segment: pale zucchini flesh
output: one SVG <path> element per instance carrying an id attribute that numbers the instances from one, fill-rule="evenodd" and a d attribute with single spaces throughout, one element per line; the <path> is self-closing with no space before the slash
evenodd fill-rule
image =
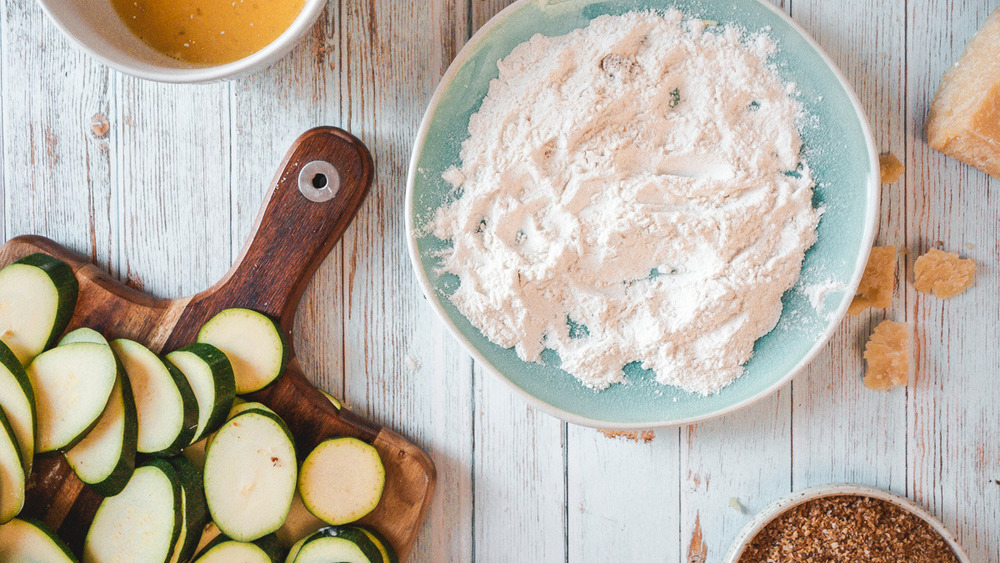
<path id="1" fill-rule="evenodd" d="M 34 453 L 36 418 L 34 395 L 28 376 L 19 361 L 6 345 L 0 342 L 0 407 L 5 413 L 15 436 L 25 474 L 30 474 Z"/>
<path id="2" fill-rule="evenodd" d="M 272 559 L 263 549 L 252 543 L 240 542 L 233 540 L 229 540 L 214 545 L 194 561 L 194 563 L 272 563 Z"/>
<path id="3" fill-rule="evenodd" d="M 362 530 L 354 527 L 331 527 L 320 530 L 293 546 L 285 563 L 329 563 L 333 562 L 352 563 L 378 563 L 382 561 L 382 555 L 378 548 Z"/>
<path id="4" fill-rule="evenodd" d="M 118 364 L 109 346 L 84 342 L 55 347 L 37 356 L 27 368 L 27 373 L 35 395 L 37 419 L 35 447 L 37 453 L 69 449 L 83 438 L 104 411 L 118 376 Z"/>
<path id="5" fill-rule="evenodd" d="M 17 516 L 24 505 L 26 478 L 15 437 L 4 413 L 0 409 L 0 524 L 5 524 Z"/>
<path id="6" fill-rule="evenodd" d="M 66 545 L 42 523 L 29 520 L 15 519 L 4 525 L 0 526 L 0 562 L 35 563 L 75 563 L 76 559 Z"/>
<path id="7" fill-rule="evenodd" d="M 78 292 L 78 284 L 74 273 L 64 262 L 43 254 L 32 254 L 0 270 L 0 339 L 9 346 L 22 364 L 26 365 L 47 348 L 53 344 L 66 327 L 72 315 Z"/>
<path id="8" fill-rule="evenodd" d="M 288 514 L 296 484 L 297 464 L 293 440 L 283 422 L 274 414 L 260 410 L 248 410 L 232 418 L 216 433 L 208 447 L 205 462 L 205 493 L 212 519 L 224 534 L 239 541 L 252 541 L 278 530 Z"/>
<path id="9" fill-rule="evenodd" d="M 180 532 L 183 516 L 180 480 L 174 468 L 165 460 L 155 459 L 136 470 L 125 489 L 115 497 L 107 497 L 100 505 L 85 539 L 83 557 L 84 563 L 163 563 L 169 560 Z"/>
<path id="10" fill-rule="evenodd" d="M 165 358 L 183 373 L 189 384 L 197 401 L 199 412 L 197 427 L 192 442 L 196 442 L 219 428 L 225 421 L 235 399 L 235 379 L 232 367 L 226 355 L 210 344 L 198 343 L 168 354 Z"/>
<path id="11" fill-rule="evenodd" d="M 97 423 L 82 440 L 65 454 L 67 461 L 79 478 L 104 496 L 114 496 L 124 488 L 132 475 L 135 466 L 137 433 L 137 420 L 136 409 L 129 381 L 124 374 L 119 374 L 108 403 Z"/>
<path id="12" fill-rule="evenodd" d="M 138 423 L 137 448 L 139 452 L 154 455 L 170 456 L 178 453 L 189 444 L 197 428 L 198 408 L 197 401 L 185 377 L 178 370 L 141 344 L 130 340 L 119 339 L 110 344 L 122 364 L 131 384 L 136 405 Z"/>
<path id="13" fill-rule="evenodd" d="M 354 438 L 338 438 L 321 442 L 306 458 L 300 471 L 298 489 L 304 504 L 315 516 L 332 525 L 340 525 L 357 521 L 375 509 L 381 498 L 385 481 L 385 470 L 377 450 L 372 446 Z"/>
<path id="14" fill-rule="evenodd" d="M 98 332 L 92 329 L 84 327 L 75 330 L 65 335 L 59 342 L 59 346 L 76 343 L 90 343 L 108 345 L 107 340 Z"/>
<path id="15" fill-rule="evenodd" d="M 283 371 L 288 359 L 288 348 L 281 329 L 274 321 L 265 315 L 248 309 L 228 309 L 219 313 L 204 325 L 198 334 L 198 342 L 212 344 L 224 352 L 231 362 L 235 377 L 236 393 L 241 395 L 257 391 L 271 384 Z"/>

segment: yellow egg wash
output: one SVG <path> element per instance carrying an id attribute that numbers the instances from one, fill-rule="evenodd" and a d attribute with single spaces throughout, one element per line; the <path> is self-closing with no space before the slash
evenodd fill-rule
<path id="1" fill-rule="evenodd" d="M 182 61 L 198 64 L 215 65 L 236 61 L 260 50 L 280 36 L 293 22 L 304 7 L 305 0 L 111 0 L 116 11 L 133 33 L 156 50 Z"/>

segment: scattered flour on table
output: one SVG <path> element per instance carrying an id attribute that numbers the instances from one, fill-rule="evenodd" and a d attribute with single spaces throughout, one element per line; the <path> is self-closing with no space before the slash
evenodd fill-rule
<path id="1" fill-rule="evenodd" d="M 451 298 L 458 310 L 492 342 L 513 349 L 526 361 L 539 362 L 546 347 L 559 353 L 562 368 L 596 390 L 625 380 L 622 366 L 638 361 L 663 383 L 701 394 L 713 394 L 742 375 L 756 340 L 774 328 L 782 310 L 781 297 L 798 280 L 805 251 L 813 244 L 820 213 L 812 207 L 812 177 L 801 157 L 797 123 L 803 113 L 793 85 L 783 83 L 768 61 L 776 47 L 766 34 L 748 35 L 733 27 L 710 29 L 676 11 L 598 17 L 588 27 L 560 37 L 535 36 L 498 63 L 500 73 L 471 122 L 461 153 L 462 164 L 443 175 L 455 187 L 456 201 L 439 209 L 426 228 L 454 246 L 442 256 L 442 270 L 459 276 L 460 286 Z"/>

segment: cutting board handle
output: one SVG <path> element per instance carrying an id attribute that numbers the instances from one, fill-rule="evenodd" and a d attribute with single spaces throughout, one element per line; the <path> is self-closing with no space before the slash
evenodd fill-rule
<path id="1" fill-rule="evenodd" d="M 252 236 L 229 273 L 214 287 L 194 297 L 184 313 L 189 317 L 186 326 L 199 326 L 222 307 L 250 307 L 275 317 L 290 336 L 298 302 L 316 270 L 343 234 L 365 198 L 373 179 L 374 165 L 370 153 L 361 141 L 345 131 L 332 127 L 318 127 L 305 132 L 295 141 L 280 167 L 257 220 Z M 171 340 L 187 338 L 191 335 L 174 334 Z"/>

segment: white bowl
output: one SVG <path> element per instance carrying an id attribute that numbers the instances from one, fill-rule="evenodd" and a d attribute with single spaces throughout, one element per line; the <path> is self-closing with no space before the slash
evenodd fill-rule
<path id="1" fill-rule="evenodd" d="M 971 563 L 970 558 L 958 542 L 956 537 L 936 518 L 920 506 L 908 499 L 877 488 L 853 484 L 830 484 L 810 488 L 790 494 L 772 503 L 752 518 L 740 532 L 724 559 L 724 563 L 738 563 L 739 559 L 754 537 L 777 517 L 795 507 L 816 499 L 837 496 L 860 496 L 878 499 L 895 505 L 920 518 L 929 524 L 933 530 L 944 538 L 960 563 Z"/>
<path id="2" fill-rule="evenodd" d="M 171 83 L 202 83 L 237 77 L 267 66 L 284 56 L 311 27 L 328 0 L 306 0 L 303 9 L 287 30 L 271 43 L 256 53 L 231 63 L 209 66 L 186 63 L 162 54 L 143 42 L 128 29 L 108 0 L 38 0 L 39 5 L 61 32 L 86 52 L 103 63 L 124 73 L 148 80 Z"/>

